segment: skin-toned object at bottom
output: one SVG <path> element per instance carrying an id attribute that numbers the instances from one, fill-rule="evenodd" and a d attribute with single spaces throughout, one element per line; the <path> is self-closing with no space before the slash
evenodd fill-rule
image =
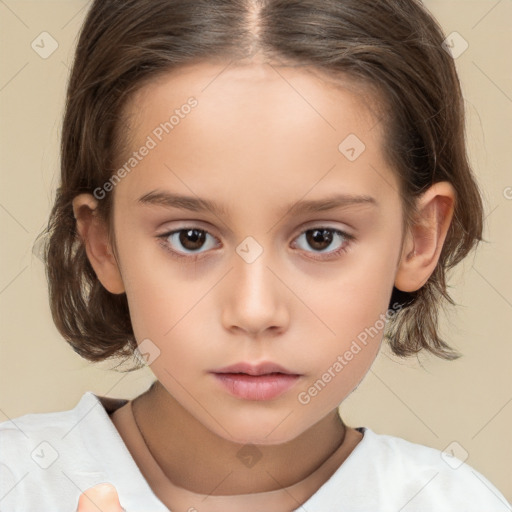
<path id="1" fill-rule="evenodd" d="M 77 512 L 126 512 L 126 510 L 121 506 L 117 492 L 114 486 L 109 483 L 102 483 L 88 489 L 79 497 Z"/>

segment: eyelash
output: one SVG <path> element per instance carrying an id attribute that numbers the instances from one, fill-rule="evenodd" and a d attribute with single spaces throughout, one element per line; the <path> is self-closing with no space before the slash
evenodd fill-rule
<path id="1" fill-rule="evenodd" d="M 319 229 L 325 230 L 341 236 L 345 241 L 341 247 L 331 252 L 329 252 L 327 257 L 312 257 L 313 260 L 322 261 L 330 260 L 346 252 L 356 238 L 355 236 L 335 228 L 333 228 L 326 226 L 314 226 L 306 229 L 299 233 L 295 240 L 309 231 L 313 231 Z M 174 257 L 181 260 L 186 259 L 191 262 L 195 262 L 202 258 L 204 253 L 190 254 L 183 254 L 170 248 L 170 244 L 167 240 L 171 235 L 185 231 L 193 230 L 212 235 L 207 231 L 198 227 L 188 226 L 179 229 L 167 232 L 157 236 L 158 239 L 161 246 Z M 322 252 L 317 254 L 326 254 Z"/>

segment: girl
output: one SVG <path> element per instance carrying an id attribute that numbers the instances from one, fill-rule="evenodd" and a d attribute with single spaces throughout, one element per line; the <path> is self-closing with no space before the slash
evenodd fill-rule
<path id="1" fill-rule="evenodd" d="M 504 496 L 481 474 L 434 449 L 344 423 L 337 408 L 366 376 L 385 337 L 396 354 L 404 357 L 424 350 L 450 360 L 458 355 L 438 334 L 436 315 L 447 294 L 445 276 L 482 238 L 482 202 L 466 156 L 462 97 L 452 58 L 442 46 L 444 36 L 435 21 L 417 0 L 199 0 L 95 0 L 91 6 L 80 35 L 69 85 L 62 135 L 62 178 L 49 224 L 46 259 L 52 314 L 58 329 L 78 354 L 91 361 L 136 356 L 136 369 L 147 363 L 157 378 L 149 390 L 130 402 L 85 394 L 75 409 L 58 414 L 26 416 L 1 425 L 2 511 L 247 511 L 510 511 Z"/>

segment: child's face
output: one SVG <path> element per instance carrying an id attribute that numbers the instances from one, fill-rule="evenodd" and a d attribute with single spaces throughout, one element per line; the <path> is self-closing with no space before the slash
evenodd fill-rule
<path id="1" fill-rule="evenodd" d="M 114 189 L 114 222 L 120 267 L 137 342 L 147 339 L 161 352 L 150 367 L 163 386 L 187 410 L 214 433 L 231 441 L 270 444 L 287 442 L 306 430 L 339 405 L 358 385 L 377 356 L 401 250 L 402 216 L 398 182 L 384 158 L 381 126 L 361 99 L 345 90 L 332 88 L 303 71 L 259 65 L 238 68 L 203 64 L 166 77 L 142 90 L 131 105 L 134 140 L 131 150 L 139 152 L 138 162 Z M 240 362 L 273 362 L 300 376 L 288 390 L 273 398 L 255 400 L 233 396 L 211 371 Z M 154 191 L 204 199 L 216 204 L 222 213 L 205 209 L 196 211 L 141 203 L 139 199 Z M 322 211 L 287 211 L 299 201 L 321 201 L 339 194 L 371 197 L 375 200 Z M 163 247 L 161 235 L 182 229 L 205 230 L 187 235 L 186 231 L 167 237 L 168 247 L 184 256 L 179 257 Z M 344 231 L 356 239 L 349 241 L 333 231 L 300 233 L 316 228 Z M 174 114 L 175 127 L 167 133 L 160 127 Z M 197 106 L 183 107 L 191 96 L 197 100 Z M 149 149 L 145 158 L 138 149 L 146 144 Z"/>

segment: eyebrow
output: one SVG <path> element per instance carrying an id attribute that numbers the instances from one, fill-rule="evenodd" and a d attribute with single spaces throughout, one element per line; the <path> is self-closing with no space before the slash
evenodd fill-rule
<path id="1" fill-rule="evenodd" d="M 160 190 L 154 190 L 145 194 L 138 199 L 137 203 L 141 205 L 153 205 L 187 210 L 197 212 L 202 212 L 209 211 L 217 215 L 224 216 L 228 214 L 224 207 L 211 200 L 199 197 L 182 195 Z M 375 198 L 367 195 L 341 194 L 335 194 L 322 199 L 312 200 L 301 200 L 284 207 L 279 213 L 289 216 L 296 215 L 302 213 L 312 213 L 331 210 L 338 208 L 346 208 L 354 206 L 369 206 L 378 207 L 378 203 Z"/>

